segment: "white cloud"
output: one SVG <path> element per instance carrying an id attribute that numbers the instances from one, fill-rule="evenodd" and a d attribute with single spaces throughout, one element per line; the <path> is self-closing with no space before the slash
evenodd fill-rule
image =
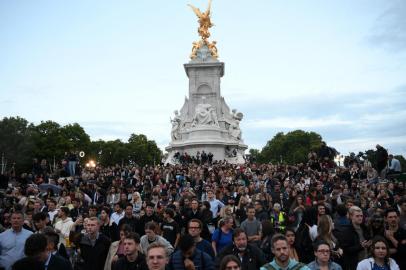
<path id="1" fill-rule="evenodd" d="M 352 121 L 340 119 L 340 117 L 336 115 L 326 117 L 318 118 L 312 118 L 312 119 L 304 117 L 280 117 L 268 119 L 249 120 L 245 125 L 249 128 L 286 128 L 290 129 L 301 128 L 309 128 L 324 127 L 342 125 L 350 125 L 353 123 Z"/>
<path id="2" fill-rule="evenodd" d="M 344 154 L 351 152 L 355 152 L 364 151 L 370 149 L 375 149 L 376 144 L 382 145 L 387 148 L 390 153 L 399 154 L 406 156 L 406 144 L 405 146 L 406 139 L 406 135 L 400 135 L 402 136 L 382 137 L 378 136 L 374 137 L 356 138 L 329 141 L 328 143 Z"/>

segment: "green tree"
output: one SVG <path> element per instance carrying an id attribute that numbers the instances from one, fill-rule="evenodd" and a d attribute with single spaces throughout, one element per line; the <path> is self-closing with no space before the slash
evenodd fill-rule
<path id="1" fill-rule="evenodd" d="M 307 132 L 300 130 L 297 130 L 286 133 L 280 132 L 275 135 L 272 140 L 268 141 L 266 145 L 262 150 L 258 162 L 271 162 L 275 163 L 280 162 L 291 164 L 299 163 L 303 163 L 307 162 L 307 156 L 309 152 L 314 151 L 318 151 L 322 144 L 322 137 L 318 134 L 314 132 Z"/>
<path id="2" fill-rule="evenodd" d="M 259 149 L 249 149 L 250 161 L 255 162 L 261 159 L 260 154 L 261 156 L 261 153 Z"/>
<path id="3" fill-rule="evenodd" d="M 60 130 L 61 134 L 63 138 L 66 142 L 67 143 L 68 151 L 81 151 L 88 152 L 90 149 L 90 138 L 89 136 L 79 124 L 75 123 L 74 124 L 70 124 L 63 126 Z"/>
<path id="4" fill-rule="evenodd" d="M 162 156 L 162 152 L 153 140 L 148 140 L 146 136 L 142 134 L 138 135 L 132 133 L 128 141 L 129 155 L 129 159 L 133 162 L 137 164 L 142 165 L 157 163 L 161 161 Z"/>
<path id="5" fill-rule="evenodd" d="M 112 166 L 117 164 L 121 164 L 122 162 L 126 164 L 128 163 L 128 157 L 125 143 L 118 139 L 113 141 L 101 141 L 101 140 L 92 143 L 92 148 L 91 155 L 89 155 L 89 159 L 94 158 L 97 162 L 104 166 Z"/>
<path id="6" fill-rule="evenodd" d="M 13 164 L 16 171 L 29 171 L 31 167 L 32 161 L 33 153 L 35 146 L 33 138 L 33 125 L 28 123 L 28 121 L 22 118 L 18 117 L 4 117 L 0 122 L 0 155 L 4 155 L 5 160 L 7 160 L 7 166 L 6 170 L 9 171 Z"/>
<path id="7" fill-rule="evenodd" d="M 66 140 L 66 139 L 59 124 L 53 121 L 42 121 L 39 125 L 35 126 L 34 130 L 35 130 L 34 138 L 36 149 L 35 147 L 34 157 L 41 159 L 46 159 L 50 162 L 54 157 L 57 161 L 61 159 L 65 156 L 65 152 L 69 151 L 69 146 L 70 142 Z"/>
<path id="8" fill-rule="evenodd" d="M 84 151 L 87 155 L 81 160 L 86 162 L 90 159 L 93 159 L 105 166 L 111 166 L 117 164 L 128 164 L 131 162 L 141 165 L 151 164 L 160 162 L 162 155 L 161 151 L 153 140 L 149 140 L 145 135 L 141 134 L 140 135 L 132 134 L 127 143 L 120 140 L 105 141 L 101 140 L 92 142 L 89 136 L 79 124 L 75 123 L 62 126 L 56 122 L 52 121 L 43 121 L 36 126 L 24 119 L 18 117 L 12 118 L 5 118 L 0 121 L 0 154 L 4 154 L 10 168 L 15 163 L 16 169 L 23 173 L 31 170 L 32 162 L 32 158 L 45 159 L 52 164 L 54 159 L 58 162 L 65 157 L 65 153 L 72 151 Z"/>

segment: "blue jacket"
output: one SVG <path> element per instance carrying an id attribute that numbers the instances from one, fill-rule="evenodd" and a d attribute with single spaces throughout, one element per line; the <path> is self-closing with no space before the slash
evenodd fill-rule
<path id="1" fill-rule="evenodd" d="M 338 264 L 334 262 L 330 261 L 328 265 L 328 269 L 331 270 L 342 270 L 342 267 Z M 311 270 L 319 270 L 320 268 L 320 267 L 317 261 L 316 260 L 312 262 L 307 265 L 310 269 Z"/>
<path id="2" fill-rule="evenodd" d="M 193 262 L 195 266 L 196 270 L 214 270 L 214 267 L 213 260 L 210 255 L 206 254 L 208 253 L 203 252 L 196 248 L 191 258 L 190 258 Z M 173 253 L 169 261 L 169 263 L 167 269 L 172 270 L 185 270 L 184 261 L 185 259 L 183 255 L 181 250 L 178 250 L 174 253 Z"/>

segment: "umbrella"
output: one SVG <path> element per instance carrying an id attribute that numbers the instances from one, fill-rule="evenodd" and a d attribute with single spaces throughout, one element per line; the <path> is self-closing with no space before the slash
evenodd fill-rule
<path id="1" fill-rule="evenodd" d="M 60 193 L 60 192 L 62 189 L 63 188 L 57 185 L 51 184 L 40 184 L 39 187 L 40 190 L 43 191 L 47 191 L 48 189 L 52 189 L 54 193 Z"/>

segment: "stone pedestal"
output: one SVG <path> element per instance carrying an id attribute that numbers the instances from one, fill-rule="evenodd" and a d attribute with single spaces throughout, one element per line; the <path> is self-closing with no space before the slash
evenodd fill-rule
<path id="1" fill-rule="evenodd" d="M 212 152 L 214 160 L 226 160 L 231 163 L 244 163 L 244 152 L 247 148 L 242 139 L 239 124 L 244 115 L 234 110 L 230 112 L 230 110 L 220 92 L 220 80 L 224 73 L 224 63 L 219 61 L 211 56 L 206 46 L 202 46 L 197 52 L 197 56 L 184 66 L 187 75 L 189 79 L 189 98 L 186 97 L 183 105 L 179 113 L 175 110 L 175 116 L 172 121 L 172 140 L 168 147 L 164 148 L 169 152 L 165 163 L 174 163 L 173 155 L 177 152 L 186 152 L 190 155 L 194 156 L 198 152 L 203 150 L 207 153 Z"/>

